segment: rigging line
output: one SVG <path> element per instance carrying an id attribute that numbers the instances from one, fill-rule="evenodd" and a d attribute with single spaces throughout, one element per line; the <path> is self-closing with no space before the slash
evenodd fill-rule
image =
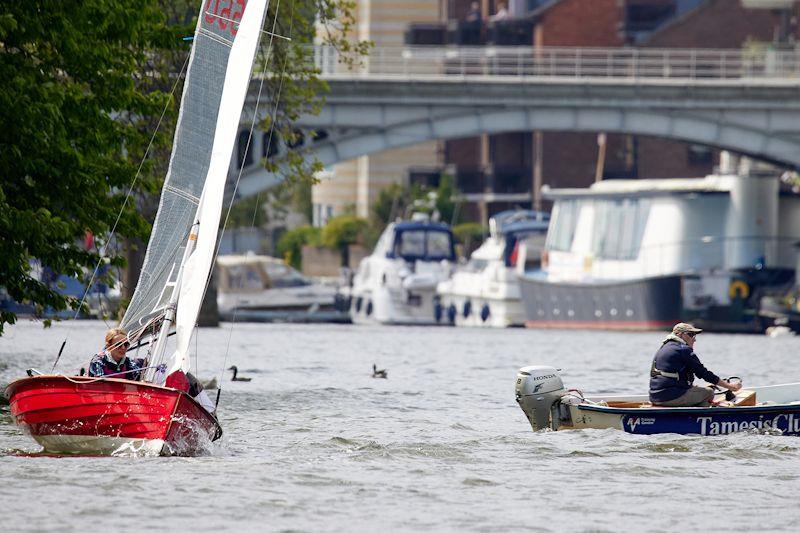
<path id="1" fill-rule="evenodd" d="M 236 322 L 238 311 L 238 306 L 235 306 L 227 340 L 225 354 L 220 374 L 218 397 L 221 392 L 224 373 L 227 363 L 233 331 Z M 253 120 L 251 121 L 250 136 L 248 139 L 246 151 L 250 146 L 250 140 L 256 121 L 258 108 L 262 94 L 264 82 L 264 77 L 261 77 L 259 84 L 259 89 L 253 114 Z M 226 227 L 243 169 L 242 167 L 237 178 L 231 198 L 222 231 L 223 235 Z M 281 95 L 284 76 L 281 76 L 275 101 L 275 106 L 273 112 L 273 116 L 277 116 L 277 111 Z M 271 36 L 270 39 L 264 63 L 264 71 L 268 69 L 270 57 L 272 52 L 273 40 Z M 267 154 L 272 141 L 276 121 L 272 119 L 267 145 Z M 275 16 L 273 20 L 273 34 L 276 27 L 280 6 L 280 0 L 278 0 L 276 7 Z M 294 4 L 292 4 L 290 15 L 289 35 L 291 35 L 293 28 Z M 254 227 L 256 211 L 259 207 L 258 202 L 261 193 L 258 194 L 251 225 Z M 288 60 L 288 55 L 287 53 L 282 67 L 281 72 L 285 72 Z"/>
<path id="2" fill-rule="evenodd" d="M 102 262 L 109 244 L 112 240 L 119 222 L 140 175 L 144 164 L 146 160 L 167 110 L 172 100 L 189 60 L 190 54 L 188 54 L 182 66 L 180 73 L 172 87 L 169 98 L 165 104 L 152 135 L 129 188 L 119 212 L 101 252 L 98 261 L 72 320 L 76 320 L 83 304 L 93 284 L 95 278 Z M 51 371 L 55 371 L 61 353 L 60 351 L 55 360 Z M 65 335 L 64 344 L 66 343 L 72 328 L 68 328 Z"/>

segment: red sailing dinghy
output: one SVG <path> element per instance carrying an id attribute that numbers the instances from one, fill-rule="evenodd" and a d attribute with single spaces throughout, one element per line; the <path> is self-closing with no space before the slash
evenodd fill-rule
<path id="1" fill-rule="evenodd" d="M 148 344 L 147 366 L 141 381 L 127 380 L 122 376 L 98 378 L 57 375 L 41 375 L 14 381 L 5 390 L 14 420 L 51 454 L 197 454 L 222 433 L 215 417 L 188 394 L 186 373 L 189 369 L 189 345 L 212 266 L 226 179 L 266 8 L 266 0 L 237 1 L 227 17 L 218 13 L 221 1 L 200 10 L 169 167 L 140 278 L 130 304 L 120 325 L 127 333 L 130 343 Z M 177 337 L 168 354 L 167 342 L 173 328 Z"/>
<path id="2" fill-rule="evenodd" d="M 122 379 L 55 376 L 38 376 L 13 382 L 7 389 L 13 414 L 17 422 L 49 453 L 65 453 L 156 455 L 160 454 L 191 455 L 207 448 L 211 441 L 221 436 L 221 429 L 214 417 L 186 393 L 170 388 Z"/>

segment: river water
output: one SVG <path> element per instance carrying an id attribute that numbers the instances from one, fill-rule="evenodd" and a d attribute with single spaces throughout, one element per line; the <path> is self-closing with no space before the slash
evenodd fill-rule
<path id="1" fill-rule="evenodd" d="M 664 334 L 642 333 L 307 325 L 225 324 L 198 332 L 198 375 L 209 379 L 225 365 L 236 364 L 250 382 L 224 381 L 219 416 L 226 435 L 206 456 L 186 458 L 48 457 L 35 454 L 39 447 L 12 424 L 7 406 L 0 407 L 0 522 L 3 531 L 182 530 L 186 531 L 239 530 L 347 531 L 390 530 L 441 531 L 632 531 L 719 530 L 796 531 L 800 526 L 796 497 L 800 486 L 800 439 L 748 433 L 717 437 L 633 436 L 614 429 L 534 433 L 513 398 L 516 369 L 527 364 L 550 364 L 563 369 L 564 384 L 591 392 L 641 393 L 646 388 L 650 359 Z M 0 341 L 0 384 L 20 377 L 29 366 L 48 370 L 64 336 L 69 338 L 59 370 L 72 373 L 101 345 L 105 324 L 87 321 L 58 323 L 48 330 L 28 321 L 9 328 Z M 748 386 L 800 380 L 797 361 L 800 338 L 702 334 L 695 348 L 706 365 L 719 375 L 741 375 Z M 372 363 L 388 370 L 388 379 L 372 379 Z"/>

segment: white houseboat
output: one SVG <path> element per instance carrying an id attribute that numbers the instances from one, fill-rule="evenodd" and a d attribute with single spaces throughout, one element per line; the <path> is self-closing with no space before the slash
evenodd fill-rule
<path id="1" fill-rule="evenodd" d="M 468 264 L 458 269 L 449 280 L 441 282 L 437 288 L 438 300 L 433 307 L 437 321 L 458 326 L 499 327 L 523 326 L 525 317 L 521 299 L 518 270 L 538 268 L 549 222 L 549 214 L 525 210 L 513 210 L 500 213 L 491 218 L 489 224 L 490 235 L 484 243 L 471 254 Z"/>
<path id="2" fill-rule="evenodd" d="M 718 331 L 762 331 L 766 325 L 757 313 L 761 297 L 792 282 L 794 274 L 794 244 L 800 237 L 800 196 L 781 192 L 778 177 L 727 174 L 695 179 L 637 180 L 611 180 L 599 182 L 586 189 L 545 189 L 544 196 L 555 201 L 540 272 L 526 273 L 521 280 L 527 327 L 543 327 L 641 329 L 664 329 L 680 321 L 691 321 L 701 327 Z"/>

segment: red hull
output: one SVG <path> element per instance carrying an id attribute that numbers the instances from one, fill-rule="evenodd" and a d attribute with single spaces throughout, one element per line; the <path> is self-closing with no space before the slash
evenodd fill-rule
<path id="1" fill-rule="evenodd" d="M 175 389 L 125 379 L 54 376 L 38 376 L 15 381 L 8 386 L 5 393 L 10 402 L 11 412 L 17 424 L 21 426 L 50 453 L 105 453 L 116 444 L 127 443 L 149 446 L 149 450 L 168 454 L 187 455 L 199 452 L 205 444 L 220 437 L 221 430 L 216 420 L 188 395 Z"/>

